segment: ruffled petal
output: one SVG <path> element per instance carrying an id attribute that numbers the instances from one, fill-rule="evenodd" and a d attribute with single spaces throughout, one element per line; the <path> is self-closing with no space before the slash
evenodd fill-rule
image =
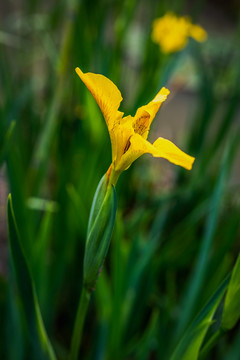
<path id="1" fill-rule="evenodd" d="M 111 80 L 100 74 L 88 73 L 83 73 L 78 66 L 75 70 L 78 75 L 92 94 L 100 108 L 104 116 L 106 123 L 108 127 L 109 131 L 113 128 L 114 124 L 122 118 L 123 113 L 118 111 L 122 98 L 121 93 L 115 84 Z"/>

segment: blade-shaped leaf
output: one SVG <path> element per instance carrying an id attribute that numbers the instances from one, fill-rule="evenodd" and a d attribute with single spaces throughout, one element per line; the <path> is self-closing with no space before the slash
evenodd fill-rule
<path id="1" fill-rule="evenodd" d="M 235 325 L 238 320 L 240 316 L 240 255 L 239 255 L 236 263 L 233 270 L 226 297 L 221 325 L 223 329 L 230 329 Z"/>
<path id="2" fill-rule="evenodd" d="M 219 219 L 220 210 L 220 206 L 224 192 L 226 182 L 231 166 L 232 153 L 236 143 L 236 139 L 235 135 L 228 144 L 227 144 L 221 166 L 212 196 L 212 197 L 209 203 L 209 211 L 205 226 L 202 242 L 197 261 L 191 276 L 188 287 L 183 298 L 183 305 L 184 311 L 178 325 L 175 335 L 175 339 L 185 330 L 192 317 L 202 290 L 208 273 L 208 268 L 210 253 Z"/>
<path id="3" fill-rule="evenodd" d="M 17 284 L 20 295 L 29 332 L 35 353 L 36 359 L 45 360 L 47 359 L 52 360 L 56 359 L 50 342 L 47 335 L 43 322 L 34 285 L 27 262 L 20 240 L 13 209 L 11 195 L 10 193 L 8 200 L 8 217 L 9 239 L 11 256 L 14 266 Z"/>
<path id="4" fill-rule="evenodd" d="M 174 353 L 171 358 L 171 360 L 194 360 L 198 358 L 199 351 L 207 331 L 212 322 L 212 319 L 218 305 L 221 300 L 229 281 L 228 277 L 221 285 L 217 291 L 210 300 L 200 313 L 186 332 L 176 349 Z"/>

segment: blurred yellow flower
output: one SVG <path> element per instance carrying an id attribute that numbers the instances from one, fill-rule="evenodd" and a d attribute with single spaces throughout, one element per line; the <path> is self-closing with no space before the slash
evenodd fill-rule
<path id="1" fill-rule="evenodd" d="M 147 139 L 151 123 L 160 107 L 167 97 L 170 92 L 164 86 L 157 94 L 152 101 L 138 109 L 134 117 L 130 115 L 123 117 L 124 113 L 118 111 L 122 98 L 120 91 L 111 80 L 100 74 L 88 73 L 83 73 L 79 68 L 75 68 L 76 72 L 81 79 L 92 94 L 99 106 L 102 112 L 106 122 L 110 136 L 112 148 L 112 163 L 108 171 L 109 177 L 111 176 L 111 182 L 115 185 L 121 172 L 129 168 L 132 163 L 139 157 L 145 153 L 149 153 L 156 157 L 161 157 L 166 159 L 175 164 L 190 170 L 195 159 L 182 151 L 170 141 L 160 137 L 152 145 Z"/>
<path id="2" fill-rule="evenodd" d="M 201 42 L 205 41 L 207 37 L 207 33 L 201 26 L 192 24 L 190 18 L 186 16 L 179 17 L 172 13 L 166 13 L 163 17 L 155 19 L 153 23 L 152 38 L 153 42 L 158 43 L 164 53 L 170 53 L 179 51 L 183 49 L 187 44 L 189 36 L 193 38 L 197 41 Z"/>

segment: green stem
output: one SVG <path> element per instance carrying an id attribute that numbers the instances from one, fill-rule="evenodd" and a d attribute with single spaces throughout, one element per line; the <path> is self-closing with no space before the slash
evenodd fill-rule
<path id="1" fill-rule="evenodd" d="M 213 335 L 206 344 L 200 352 L 199 359 L 203 359 L 207 354 L 213 347 L 217 342 L 219 339 L 225 332 L 222 328 L 219 328 L 217 332 L 214 334 Z"/>
<path id="2" fill-rule="evenodd" d="M 89 301 L 91 296 L 91 292 L 84 287 L 86 286 L 83 286 L 77 312 L 77 315 L 75 321 L 72 339 L 71 343 L 71 347 L 70 351 L 69 360 L 77 360 L 82 336 L 82 332 L 88 307 Z"/>

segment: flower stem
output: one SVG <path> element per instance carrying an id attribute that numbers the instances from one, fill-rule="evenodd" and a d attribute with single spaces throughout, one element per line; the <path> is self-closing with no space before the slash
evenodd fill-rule
<path id="1" fill-rule="evenodd" d="M 111 164 L 106 173 L 106 174 L 108 178 L 109 184 L 110 184 L 114 186 L 116 186 L 116 184 L 120 175 L 121 172 L 120 171 L 116 171 L 113 169 L 113 165 Z"/>
<path id="2" fill-rule="evenodd" d="M 71 347 L 70 351 L 69 360 L 77 360 L 81 341 L 83 328 L 87 311 L 89 302 L 91 295 L 91 291 L 87 290 L 85 286 L 83 286 L 79 303 L 76 317 L 74 327 L 72 339 L 71 343 Z"/>

